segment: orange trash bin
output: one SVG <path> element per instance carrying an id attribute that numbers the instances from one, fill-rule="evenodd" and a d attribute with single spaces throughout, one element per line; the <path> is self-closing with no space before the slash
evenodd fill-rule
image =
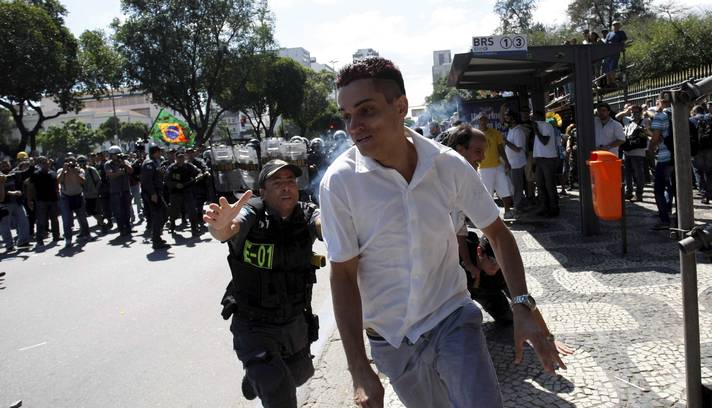
<path id="1" fill-rule="evenodd" d="M 614 154 L 608 151 L 599 151 L 591 152 L 590 158 L 587 162 L 590 170 L 594 211 L 599 218 L 606 221 L 616 221 L 622 219 L 622 192 L 621 190 L 622 178 L 621 160 Z"/>

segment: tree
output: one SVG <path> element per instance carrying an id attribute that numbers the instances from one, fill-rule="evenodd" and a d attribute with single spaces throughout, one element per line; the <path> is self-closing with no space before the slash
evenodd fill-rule
<path id="1" fill-rule="evenodd" d="M 712 11 L 701 15 L 693 14 L 678 16 L 670 15 L 666 18 L 648 19 L 631 22 L 628 33 L 635 40 L 626 51 L 626 62 L 635 64 L 629 71 L 629 81 L 633 82 L 662 76 L 673 73 L 683 72 L 689 69 L 709 64 L 712 59 L 712 38 L 709 34 L 709 28 L 712 24 Z"/>
<path id="2" fill-rule="evenodd" d="M 64 24 L 63 17 L 67 11 L 55 0 L 33 1 L 15 0 L 0 2 L 0 62 L 0 105 L 9 111 L 22 137 L 16 151 L 25 149 L 28 143 L 34 152 L 36 145 L 36 136 L 45 121 L 73 111 L 77 112 L 83 106 L 77 95 L 81 69 L 77 58 L 77 41 Z M 43 96 L 50 96 L 57 105 L 57 112 L 48 114 L 39 103 Z M 33 120 L 35 124 L 26 124 L 25 119 Z"/>
<path id="3" fill-rule="evenodd" d="M 101 30 L 87 30 L 79 37 L 79 61 L 82 68 L 83 80 L 86 91 L 98 99 L 108 96 L 114 103 L 114 93 L 126 84 L 125 67 L 125 61 L 122 55 L 111 45 L 105 33 Z"/>
<path id="4" fill-rule="evenodd" d="M 264 53 L 253 57 L 246 74 L 244 66 L 234 70 L 228 76 L 226 89 L 218 98 L 219 105 L 234 112 L 241 111 L 245 112 L 251 124 L 259 137 L 261 130 L 265 131 L 266 137 L 272 137 L 279 115 L 288 118 L 294 118 L 298 116 L 302 108 L 305 94 L 306 71 L 296 62 L 290 58 L 278 57 L 270 53 Z"/>
<path id="5" fill-rule="evenodd" d="M 88 128 L 86 124 L 75 119 L 71 119 L 60 126 L 52 126 L 48 129 L 39 133 L 37 142 L 42 147 L 44 154 L 54 157 L 62 157 L 69 152 L 77 154 L 87 154 L 91 152 L 95 146 L 102 142 L 103 138 L 99 133 Z"/>
<path id="6" fill-rule="evenodd" d="M 149 130 L 147 125 L 141 122 L 122 122 L 119 133 L 119 139 L 126 142 L 135 142 L 142 139 L 146 138 L 148 134 Z"/>
<path id="7" fill-rule="evenodd" d="M 119 133 L 120 135 L 121 122 L 117 117 L 113 116 L 107 119 L 107 120 L 100 124 L 98 132 L 102 138 L 106 141 L 113 141 L 115 137 L 120 138 Z"/>
<path id="8" fill-rule="evenodd" d="M 306 75 L 306 79 L 304 87 L 304 96 L 301 111 L 294 118 L 294 122 L 299 128 L 300 135 L 306 136 L 308 132 L 316 127 L 317 123 L 322 121 L 324 115 L 329 115 L 330 104 L 334 102 L 329 99 L 329 95 L 334 91 L 335 75 L 328 71 L 323 71 L 318 73 L 308 68 Z"/>
<path id="9" fill-rule="evenodd" d="M 447 78 L 443 77 L 437 80 L 433 85 L 433 93 L 426 97 L 427 114 L 434 120 L 443 120 L 448 118 L 458 110 L 458 102 L 461 100 L 469 100 L 475 97 L 479 93 L 468 90 L 454 88 L 447 85 Z"/>
<path id="10" fill-rule="evenodd" d="M 124 142 L 135 142 L 146 137 L 148 133 L 148 126 L 141 122 L 122 122 L 117 118 L 112 116 L 100 125 L 97 131 L 99 137 L 104 141 L 113 141 L 115 136 L 120 140 Z"/>
<path id="11" fill-rule="evenodd" d="M 8 145 L 9 139 L 15 126 L 12 116 L 8 110 L 4 109 L 0 109 L 0 144 Z"/>
<path id="12" fill-rule="evenodd" d="M 650 7 L 650 0 L 573 0 L 568 6 L 567 13 L 572 23 L 573 27 L 581 29 L 588 28 L 598 31 L 602 29 L 610 29 L 614 20 L 623 20 L 627 21 L 633 18 L 647 17 L 651 16 Z"/>
<path id="13" fill-rule="evenodd" d="M 196 142 L 199 146 L 211 135 L 225 110 L 215 105 L 215 98 L 227 83 L 225 74 L 230 67 L 240 66 L 243 60 L 254 54 L 256 50 L 269 49 L 273 46 L 273 22 L 265 0 L 177 0 L 168 2 L 161 0 L 122 0 L 122 9 L 127 16 L 126 21 L 122 24 L 115 20 L 116 37 L 120 51 L 125 58 L 128 76 L 134 87 L 150 93 L 154 103 L 170 108 L 180 114 L 196 134 Z"/>
<path id="14" fill-rule="evenodd" d="M 500 26 L 499 30 L 503 34 L 512 34 L 517 33 L 521 34 L 529 32 L 533 23 L 532 18 L 533 11 L 536 9 L 536 0 L 497 0 L 494 9 L 495 13 L 499 15 L 500 19 Z"/>

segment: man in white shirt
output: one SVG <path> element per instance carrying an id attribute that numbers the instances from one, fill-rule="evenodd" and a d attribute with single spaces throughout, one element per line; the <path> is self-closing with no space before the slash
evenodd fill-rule
<path id="1" fill-rule="evenodd" d="M 517 120 L 516 116 L 511 114 L 508 110 L 503 113 L 503 118 L 510 128 L 506 136 L 506 145 L 505 150 L 510 166 L 510 176 L 513 188 L 513 202 L 515 214 L 524 211 L 524 204 L 523 195 L 526 184 L 525 169 L 527 163 L 526 148 L 527 133 L 522 124 Z"/>
<path id="2" fill-rule="evenodd" d="M 537 188 L 539 195 L 539 208 L 536 214 L 551 217 L 559 216 L 559 208 L 558 195 L 556 181 L 556 171 L 559 161 L 556 133 L 552 125 L 544 121 L 544 116 L 543 112 L 538 111 L 533 114 L 534 124 L 534 131 L 535 135 L 533 149 L 533 155 L 536 165 L 536 178 Z"/>
<path id="3" fill-rule="evenodd" d="M 450 213 L 460 209 L 492 242 L 513 296 L 516 361 L 521 361 L 523 344 L 529 339 L 547 371 L 553 373 L 556 367 L 563 366 L 552 340 L 533 317 L 534 302 L 527 290 L 521 258 L 512 235 L 498 216 L 498 209 L 470 165 L 456 152 L 419 135 L 402 125 L 409 108 L 402 76 L 392 62 L 380 57 L 352 63 L 342 69 L 337 80 L 339 107 L 355 146 L 344 153 L 329 167 L 321 183 L 322 226 L 331 265 L 331 284 L 335 315 L 353 382 L 355 402 L 363 407 L 383 407 L 383 388 L 366 355 L 362 337 L 365 328 L 371 347 L 371 354 L 380 371 L 387 376 L 399 397 L 409 408 L 450 405 L 456 407 L 498 407 L 502 404 L 496 377 L 481 328 L 482 313 L 469 298 L 465 277 L 458 265 L 457 241 Z"/>
<path id="4" fill-rule="evenodd" d="M 618 156 L 619 152 L 618 146 L 624 143 L 625 139 L 625 133 L 622 124 L 610 117 L 610 105 L 604 102 L 597 104 L 597 115 L 594 119 L 594 132 L 597 149 L 603 150 L 607 150 Z"/>

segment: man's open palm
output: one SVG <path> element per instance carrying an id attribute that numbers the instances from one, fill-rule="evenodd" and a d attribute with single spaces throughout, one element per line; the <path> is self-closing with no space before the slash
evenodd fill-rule
<path id="1" fill-rule="evenodd" d="M 217 230 L 222 230 L 230 226 L 232 222 L 239 213 L 242 208 L 249 200 L 252 196 L 252 190 L 247 190 L 236 203 L 230 204 L 225 197 L 219 197 L 219 204 L 211 203 L 203 218 L 205 222 Z"/>

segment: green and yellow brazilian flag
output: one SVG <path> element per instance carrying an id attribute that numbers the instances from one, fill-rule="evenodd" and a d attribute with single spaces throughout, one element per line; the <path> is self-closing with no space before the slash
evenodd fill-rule
<path id="1" fill-rule="evenodd" d="M 180 144 L 192 146 L 194 143 L 194 133 L 185 122 L 177 118 L 173 115 L 161 109 L 150 131 L 151 138 L 155 140 L 160 140 L 169 144 Z"/>

